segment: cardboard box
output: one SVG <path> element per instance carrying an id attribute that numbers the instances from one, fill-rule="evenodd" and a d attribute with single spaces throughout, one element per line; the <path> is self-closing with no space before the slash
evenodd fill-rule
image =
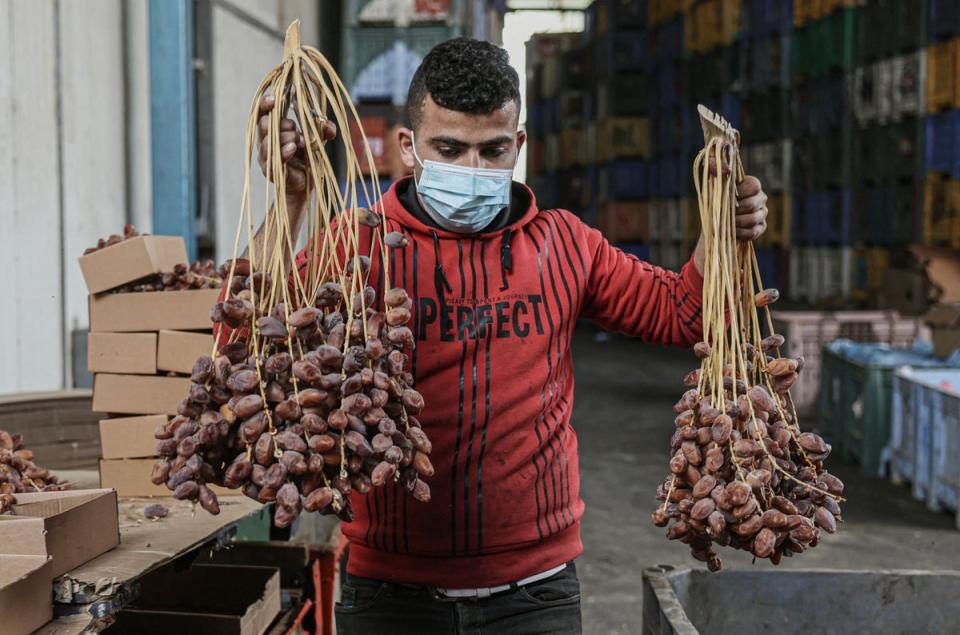
<path id="1" fill-rule="evenodd" d="M 36 555 L 37 542 L 30 540 L 22 541 L 24 529 L 42 520 L 47 554 L 53 557 L 52 573 L 54 577 L 61 575 L 111 549 L 119 543 L 117 493 L 108 489 L 85 490 L 17 494 L 17 503 L 13 508 L 13 515 L 0 515 L 0 545 L 4 552 L 16 555 Z"/>
<path id="2" fill-rule="evenodd" d="M 157 347 L 157 368 L 161 371 L 171 371 L 190 375 L 196 361 L 199 357 L 211 354 L 214 342 L 212 334 L 179 331 L 163 330 L 159 332 Z"/>
<path id="3" fill-rule="evenodd" d="M 141 496 L 172 496 L 172 492 L 164 485 L 154 485 L 151 480 L 152 469 L 158 459 L 152 458 L 100 460 L 100 483 L 102 488 L 112 488 L 116 490 L 118 495 L 122 497 Z M 210 489 L 219 496 L 232 496 L 243 495 L 239 489 L 233 490 L 211 485 Z"/>
<path id="4" fill-rule="evenodd" d="M 924 316 L 925 323 L 930 327 L 934 353 L 937 357 L 944 358 L 948 357 L 955 349 L 960 348 L 960 304 L 939 304 L 930 308 Z"/>
<path id="5" fill-rule="evenodd" d="M 176 415 L 178 405 L 189 393 L 191 385 L 189 378 L 139 375 L 126 375 L 101 373 L 95 376 L 93 393 L 92 410 L 98 412 L 124 414 L 163 414 Z"/>
<path id="6" fill-rule="evenodd" d="M 119 613 L 113 629 L 126 633 L 158 633 L 179 632 L 204 633 L 208 635 L 259 635 L 266 632 L 281 609 L 280 586 L 280 572 L 273 567 L 210 565 L 196 565 L 189 569 L 179 572 L 168 566 L 147 575 L 140 582 L 140 594 L 130 605 Z"/>
<path id="7" fill-rule="evenodd" d="M 92 373 L 114 373 L 157 374 L 157 333 L 100 333 L 90 332 L 88 336 L 88 370 Z"/>
<path id="8" fill-rule="evenodd" d="M 89 316 L 90 332 L 133 332 L 156 331 L 165 329 L 211 331 L 210 310 L 219 299 L 220 289 L 200 289 L 196 290 L 108 294 L 89 297 Z"/>
<path id="9" fill-rule="evenodd" d="M 7 635 L 28 635 L 52 619 L 52 578 L 52 560 L 44 555 L 0 555 L 0 616 L 2 616 L 2 632 Z"/>
<path id="10" fill-rule="evenodd" d="M 172 271 L 176 264 L 189 263 L 183 238 L 178 236 L 138 236 L 121 242 L 117 244 L 79 258 L 79 264 L 89 293 L 94 294 L 109 290 L 159 272 Z"/>
<path id="11" fill-rule="evenodd" d="M 108 419 L 99 421 L 101 453 L 101 457 L 105 459 L 151 457 L 156 455 L 155 451 L 157 443 L 153 433 L 157 427 L 166 423 L 169 418 L 165 415 L 149 415 L 145 416 Z"/>

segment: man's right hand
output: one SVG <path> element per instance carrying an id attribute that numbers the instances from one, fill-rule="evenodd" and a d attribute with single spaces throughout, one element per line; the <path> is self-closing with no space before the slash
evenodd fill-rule
<path id="1" fill-rule="evenodd" d="M 304 138 L 295 121 L 285 117 L 280 122 L 279 129 L 280 159 L 286 166 L 286 174 L 285 189 L 288 202 L 295 201 L 302 202 L 307 189 L 308 178 L 306 160 L 304 149 Z M 269 127 L 269 114 L 275 106 L 276 100 L 273 95 L 264 96 L 259 105 L 260 116 L 257 128 L 258 162 L 262 172 L 267 176 L 267 159 L 272 140 L 268 137 Z"/>

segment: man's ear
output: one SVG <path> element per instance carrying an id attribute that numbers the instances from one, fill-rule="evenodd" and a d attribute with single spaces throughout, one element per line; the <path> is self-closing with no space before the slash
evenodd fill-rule
<path id="1" fill-rule="evenodd" d="M 408 128 L 402 127 L 397 130 L 397 141 L 400 152 L 400 158 L 405 167 L 412 171 L 416 163 L 413 147 L 413 131 Z"/>
<path id="2" fill-rule="evenodd" d="M 526 140 L 527 136 L 526 132 L 523 130 L 518 130 L 517 137 L 517 151 L 519 152 L 522 148 Z"/>

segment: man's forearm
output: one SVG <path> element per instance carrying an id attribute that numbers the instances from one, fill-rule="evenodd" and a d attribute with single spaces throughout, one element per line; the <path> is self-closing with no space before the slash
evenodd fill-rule
<path id="1" fill-rule="evenodd" d="M 276 238 L 277 227 L 271 227 L 271 234 L 268 240 L 266 223 L 262 223 L 254 237 L 254 245 L 257 261 L 268 263 L 273 254 L 273 250 L 279 242 Z M 300 232 L 306 212 L 307 200 L 304 196 L 287 199 L 287 209 L 291 235 L 291 242 L 295 243 Z M 285 273 L 289 273 L 291 266 L 291 257 L 286 257 L 284 261 Z M 241 258 L 249 258 L 249 247 L 243 251 Z M 288 250 L 285 239 L 282 244 L 284 251 Z M 292 254 L 285 255 L 292 256 Z"/>

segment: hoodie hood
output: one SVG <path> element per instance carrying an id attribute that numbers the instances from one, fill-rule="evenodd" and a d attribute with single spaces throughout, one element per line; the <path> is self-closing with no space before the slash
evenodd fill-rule
<path id="1" fill-rule="evenodd" d="M 395 181 L 384 194 L 381 202 L 384 215 L 389 219 L 396 222 L 412 233 L 424 234 L 436 239 L 462 239 L 478 237 L 485 238 L 498 236 L 506 232 L 514 232 L 533 220 L 539 211 L 534 193 L 527 185 L 514 181 L 512 187 L 523 187 L 529 197 L 530 202 L 526 211 L 518 220 L 511 224 L 493 231 L 474 234 L 463 234 L 442 229 L 428 226 L 415 216 L 409 212 L 400 200 L 397 191 L 400 184 L 414 179 L 411 175 Z"/>

